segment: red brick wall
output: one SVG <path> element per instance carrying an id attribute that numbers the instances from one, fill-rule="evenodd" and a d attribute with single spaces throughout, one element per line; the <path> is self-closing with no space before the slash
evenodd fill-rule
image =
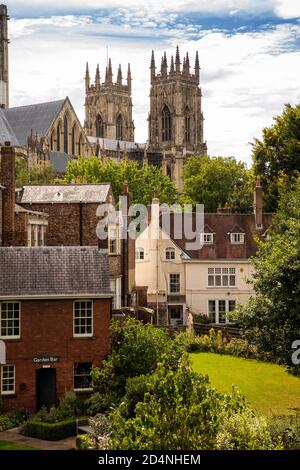
<path id="1" fill-rule="evenodd" d="M 6 341 L 7 347 L 7 364 L 16 365 L 16 384 L 14 396 L 3 396 L 3 404 L 6 410 L 25 408 L 34 412 L 36 408 L 36 369 L 41 368 L 42 364 L 33 364 L 32 359 L 36 356 L 59 356 L 59 362 L 51 365 L 56 371 L 56 390 L 58 399 L 63 396 L 66 390 L 73 389 L 73 368 L 75 362 L 91 362 L 95 365 L 99 365 L 104 358 L 110 353 L 109 327 L 111 311 L 111 299 L 93 299 L 93 338 L 73 338 L 73 299 L 69 300 L 25 300 L 21 302 L 21 339 Z M 26 384 L 26 389 L 22 390 L 21 384 Z"/>
<path id="2" fill-rule="evenodd" d="M 2 195 L 2 212 L 3 216 L 2 239 L 2 244 L 5 246 L 10 246 L 14 244 L 15 216 L 14 209 L 15 211 L 15 151 L 13 147 L 7 146 L 1 147 L 1 182 L 5 189 Z"/>

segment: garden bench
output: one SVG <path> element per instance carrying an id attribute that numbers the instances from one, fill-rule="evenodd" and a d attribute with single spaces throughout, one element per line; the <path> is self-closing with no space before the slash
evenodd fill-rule
<path id="1" fill-rule="evenodd" d="M 92 432 L 92 428 L 89 424 L 89 419 L 87 418 L 80 418 L 76 420 L 77 434 L 91 434 Z"/>

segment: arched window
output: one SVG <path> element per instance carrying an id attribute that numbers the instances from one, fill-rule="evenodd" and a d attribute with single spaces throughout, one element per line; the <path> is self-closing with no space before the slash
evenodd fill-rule
<path id="1" fill-rule="evenodd" d="M 58 124 L 57 131 L 56 142 L 57 140 L 56 145 L 57 151 L 60 151 L 61 145 L 60 147 L 60 143 L 61 133 L 60 124 Z"/>
<path id="2" fill-rule="evenodd" d="M 96 118 L 96 137 L 104 138 L 104 125 L 102 117 L 98 114 Z"/>
<path id="3" fill-rule="evenodd" d="M 144 248 L 140 247 L 139 246 L 136 250 L 136 259 L 139 260 L 144 260 L 145 258 Z"/>
<path id="4" fill-rule="evenodd" d="M 78 143 L 78 154 L 80 157 L 81 153 L 81 142 L 82 136 L 80 135 Z"/>
<path id="5" fill-rule="evenodd" d="M 190 113 L 188 107 L 187 107 L 185 111 L 185 140 L 186 142 L 190 142 L 190 138 L 191 134 L 190 129 Z"/>
<path id="6" fill-rule="evenodd" d="M 175 260 L 175 249 L 171 247 L 167 247 L 169 248 L 166 248 L 165 253 L 165 259 L 168 260 Z"/>
<path id="7" fill-rule="evenodd" d="M 170 141 L 172 137 L 172 121 L 170 112 L 167 106 L 166 105 L 163 109 L 162 114 L 162 141 Z"/>
<path id="8" fill-rule="evenodd" d="M 65 116 L 64 119 L 64 152 L 68 154 L 68 123 L 67 116 Z"/>
<path id="9" fill-rule="evenodd" d="M 116 125 L 116 139 L 119 140 L 123 140 L 123 120 L 121 115 L 120 114 L 117 118 Z"/>
<path id="10" fill-rule="evenodd" d="M 50 139 L 50 150 L 53 151 L 54 149 L 54 135 L 52 131 Z"/>
<path id="11" fill-rule="evenodd" d="M 76 140 L 75 142 L 76 137 L 75 130 L 75 123 L 72 128 L 72 155 L 75 155 L 76 151 L 75 152 L 75 148 Z"/>

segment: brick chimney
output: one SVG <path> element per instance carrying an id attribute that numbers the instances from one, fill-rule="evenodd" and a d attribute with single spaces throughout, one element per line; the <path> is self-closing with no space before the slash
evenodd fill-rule
<path id="1" fill-rule="evenodd" d="M 15 218 L 15 149 L 10 144 L 10 142 L 5 142 L 5 145 L 1 149 L 1 175 L 2 183 L 5 188 L 2 197 L 2 217 L 3 221 L 2 238 L 3 246 L 10 246 L 14 244 Z"/>
<path id="2" fill-rule="evenodd" d="M 122 243 L 122 306 L 131 306 L 131 302 L 132 300 L 131 296 L 135 288 L 135 240 L 130 234 L 129 226 L 131 222 L 131 217 L 127 214 L 131 204 L 131 197 L 128 186 L 128 182 L 126 180 L 123 184 L 122 198 L 126 199 L 126 205 L 121 208 L 123 220 L 127 220 L 127 230 L 123 232 Z"/>
<path id="3" fill-rule="evenodd" d="M 256 229 L 258 229 L 262 228 L 262 220 L 263 200 L 263 192 L 261 183 L 260 179 L 257 179 L 256 182 L 254 190 L 254 213 L 255 219 Z"/>

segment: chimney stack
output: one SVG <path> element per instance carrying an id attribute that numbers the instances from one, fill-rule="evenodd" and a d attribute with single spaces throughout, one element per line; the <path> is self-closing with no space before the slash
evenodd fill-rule
<path id="1" fill-rule="evenodd" d="M 15 221 L 15 149 L 10 144 L 10 142 L 5 142 L 5 145 L 1 149 L 1 175 L 2 183 L 5 188 L 2 197 L 2 216 L 3 220 L 2 239 L 3 246 L 12 246 L 14 243 Z"/>
<path id="2" fill-rule="evenodd" d="M 262 221 L 263 201 L 263 192 L 261 182 L 261 180 L 257 178 L 254 190 L 254 213 L 255 219 L 256 229 L 261 229 L 262 227 Z"/>

